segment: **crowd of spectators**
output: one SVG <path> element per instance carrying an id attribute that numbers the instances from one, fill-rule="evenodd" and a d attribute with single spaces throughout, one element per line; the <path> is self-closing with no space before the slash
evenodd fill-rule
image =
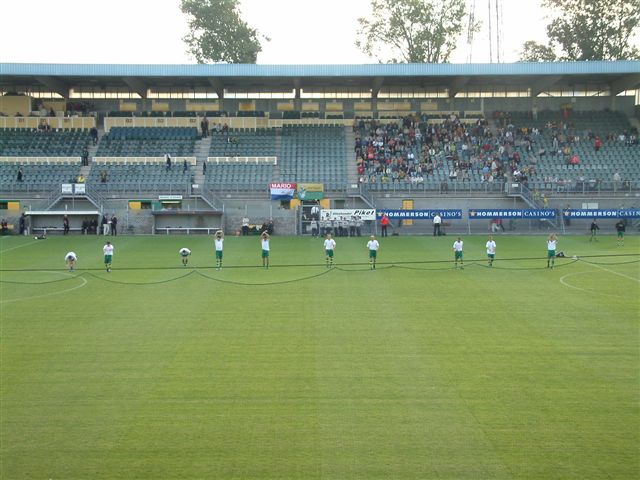
<path id="1" fill-rule="evenodd" d="M 443 172 L 450 181 L 469 181 L 479 179 L 482 183 L 504 178 L 506 168 L 515 169 L 520 159 L 519 154 L 514 147 L 514 135 L 511 129 L 500 128 L 493 132 L 483 117 L 470 124 L 462 122 L 456 114 L 451 115 L 437 124 L 428 122 L 426 117 L 404 117 L 397 122 L 381 123 L 375 120 L 361 120 L 355 127 L 355 152 L 360 183 L 410 182 L 420 184 L 436 176 L 436 172 Z"/>
<path id="2" fill-rule="evenodd" d="M 509 179 L 526 185 L 532 180 L 563 186 L 576 182 L 596 189 L 602 181 L 598 179 L 560 178 L 556 175 L 540 175 L 538 165 L 541 160 L 551 158 L 553 163 L 577 166 L 583 163 L 575 145 L 586 142 L 595 154 L 610 144 L 638 146 L 638 131 L 634 128 L 604 135 L 587 128 L 581 131 L 567 118 L 560 121 L 549 121 L 543 124 L 537 121 L 537 113 L 515 119 L 510 112 L 493 112 L 493 127 L 482 117 L 471 123 L 461 121 L 455 113 L 437 123 L 429 122 L 427 117 L 403 117 L 396 122 L 384 123 L 371 119 L 361 120 L 354 125 L 356 162 L 360 183 L 386 183 L 409 182 L 418 184 L 444 176 L 446 180 L 441 190 L 447 191 L 446 181 L 453 182 L 476 181 L 490 183 L 498 180 Z"/>

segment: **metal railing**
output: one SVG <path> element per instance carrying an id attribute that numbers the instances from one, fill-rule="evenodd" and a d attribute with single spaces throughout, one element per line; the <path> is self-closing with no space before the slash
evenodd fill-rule
<path id="1" fill-rule="evenodd" d="M 456 180 L 454 181 L 446 181 L 440 182 L 434 181 L 414 182 L 402 181 L 379 183 L 360 183 L 362 191 L 369 194 L 390 193 L 404 193 L 406 192 L 418 194 L 422 193 L 427 194 L 432 194 L 436 193 L 445 195 L 450 194 L 472 194 L 476 193 L 491 194 L 502 194 L 504 191 L 504 181 L 482 182 L 478 182 L 462 180 Z"/>

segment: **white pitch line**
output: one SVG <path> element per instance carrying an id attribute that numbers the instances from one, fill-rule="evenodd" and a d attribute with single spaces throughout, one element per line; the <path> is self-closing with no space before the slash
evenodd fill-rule
<path id="1" fill-rule="evenodd" d="M 570 284 L 565 282 L 565 278 L 580 274 L 589 273 L 591 272 L 574 272 L 563 275 L 559 280 L 561 284 L 567 287 L 582 291 L 588 291 L 584 289 Z"/>
<path id="2" fill-rule="evenodd" d="M 640 279 L 636 278 L 637 277 L 632 277 L 625 274 L 614 271 L 597 264 L 593 263 L 586 263 L 590 266 L 593 266 L 601 269 L 619 276 L 638 282 L 640 282 Z"/>
<path id="3" fill-rule="evenodd" d="M 18 298 L 14 299 L 0 301 L 0 304 L 12 303 L 13 302 L 41 298 L 54 295 L 58 295 L 64 293 L 70 292 L 83 287 L 89 282 L 83 277 L 75 277 L 80 278 L 83 282 L 82 284 L 63 290 L 45 294 Z"/>
<path id="4" fill-rule="evenodd" d="M 13 247 L 3 250 L 0 251 L 0 253 L 4 253 L 10 251 L 27 246 L 34 245 L 32 244 L 38 243 L 34 241 L 32 242 L 31 242 Z"/>
<path id="5" fill-rule="evenodd" d="M 601 291 L 585 289 L 571 284 L 565 281 L 566 278 L 577 275 L 592 274 L 596 272 L 590 271 L 584 271 L 582 272 L 574 272 L 566 274 L 559 279 L 560 283 L 566 287 L 585 292 L 592 294 L 594 294 L 612 297 L 619 298 L 624 298 L 623 296 L 601 292 Z"/>

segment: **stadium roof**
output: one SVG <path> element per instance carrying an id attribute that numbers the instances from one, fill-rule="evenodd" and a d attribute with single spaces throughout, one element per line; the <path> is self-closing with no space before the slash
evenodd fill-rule
<path id="1" fill-rule="evenodd" d="M 264 65 L 242 64 L 185 65 L 65 64 L 34 64 L 0 63 L 0 90 L 7 91 L 28 87 L 47 88 L 66 96 L 70 88 L 129 88 L 142 94 L 149 88 L 169 88 L 179 86 L 213 88 L 220 92 L 225 88 L 274 88 L 291 89 L 296 88 L 357 87 L 371 89 L 374 93 L 384 86 L 410 86 L 447 88 L 452 96 L 463 88 L 479 88 L 498 84 L 531 89 L 533 95 L 546 89 L 578 85 L 607 85 L 614 95 L 622 91 L 640 88 L 640 61 L 590 62 L 517 63 L 505 64 L 382 64 L 360 65 Z"/>

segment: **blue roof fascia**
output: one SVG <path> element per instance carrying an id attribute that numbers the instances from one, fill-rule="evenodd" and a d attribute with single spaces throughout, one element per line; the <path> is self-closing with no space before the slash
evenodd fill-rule
<path id="1" fill-rule="evenodd" d="M 554 75 L 625 74 L 640 73 L 640 61 L 590 62 L 518 63 L 503 64 L 379 64 L 357 65 L 265 65 L 243 64 L 184 65 L 100 64 L 36 64 L 0 63 L 0 75 L 42 76 L 163 77 L 189 76 L 196 77 L 338 77 L 449 76 Z"/>

